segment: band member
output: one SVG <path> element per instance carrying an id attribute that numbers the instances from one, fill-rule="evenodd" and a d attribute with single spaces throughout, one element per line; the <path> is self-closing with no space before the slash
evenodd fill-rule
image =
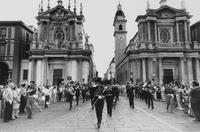
<path id="1" fill-rule="evenodd" d="M 62 85 L 64 84 L 58 84 L 57 91 L 58 98 L 58 102 L 61 102 L 62 98 Z"/>
<path id="2" fill-rule="evenodd" d="M 195 81 L 193 81 L 191 85 L 192 85 L 193 88 L 191 92 L 190 91 L 191 99 L 191 106 L 194 113 L 196 119 L 194 120 L 196 121 L 200 121 L 200 90 L 199 83 Z"/>
<path id="3" fill-rule="evenodd" d="M 78 107 L 79 102 L 80 92 L 80 85 L 78 83 L 75 88 L 75 92 L 76 100 L 76 104 Z"/>
<path id="4" fill-rule="evenodd" d="M 154 97 L 153 96 L 155 91 L 152 85 L 151 84 L 150 80 L 147 85 L 147 100 L 148 108 L 152 107 L 150 108 L 154 109 L 154 105 L 153 100 Z"/>
<path id="5" fill-rule="evenodd" d="M 74 89 L 71 85 L 73 84 L 66 84 L 67 97 L 68 97 L 70 105 L 70 109 L 69 107 L 70 111 L 72 108 L 72 104 L 74 93 Z"/>
<path id="6" fill-rule="evenodd" d="M 133 93 L 134 88 L 135 87 L 131 86 L 129 82 L 128 82 L 126 86 L 128 96 L 129 100 L 129 104 L 130 108 L 132 108 L 133 110 L 134 106 L 134 91 Z"/>
<path id="7" fill-rule="evenodd" d="M 93 102 L 94 94 L 97 88 L 97 84 L 96 86 L 94 83 L 89 86 L 89 90 L 91 102 L 92 110 L 94 109 Z"/>
<path id="8" fill-rule="evenodd" d="M 108 86 L 105 93 L 106 93 L 106 98 L 107 110 L 107 114 L 110 118 L 112 116 L 112 112 L 113 102 L 114 97 L 112 88 L 109 84 Z"/>
<path id="9" fill-rule="evenodd" d="M 87 93 L 86 88 L 84 84 L 82 87 L 82 94 L 83 104 L 85 102 L 86 98 L 86 91 Z"/>
<path id="10" fill-rule="evenodd" d="M 97 90 L 96 90 L 94 94 L 93 103 L 91 103 L 95 106 L 97 121 L 97 127 L 100 128 L 102 119 L 102 115 L 104 104 L 104 98 L 105 90 L 103 85 L 99 85 Z"/>

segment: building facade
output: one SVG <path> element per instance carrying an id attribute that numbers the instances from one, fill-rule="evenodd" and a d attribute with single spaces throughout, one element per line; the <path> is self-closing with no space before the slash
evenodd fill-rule
<path id="1" fill-rule="evenodd" d="M 76 3 L 74 3 L 74 8 L 75 9 L 71 10 L 71 6 L 69 2 L 68 9 L 64 7 L 62 0 L 57 0 L 57 6 L 51 9 L 48 3 L 48 8 L 45 12 L 42 5 L 36 18 L 38 21 L 38 31 L 36 40 L 32 44 L 30 53 L 29 64 L 29 81 L 35 81 L 37 85 L 50 84 L 50 85 L 57 84 L 63 79 L 65 79 L 65 81 L 70 80 L 82 83 L 86 83 L 93 79 L 94 71 L 93 54 L 94 50 L 93 45 L 88 42 L 89 37 L 84 31 L 83 22 L 85 21 L 81 6 L 80 15 L 76 10 Z"/>
<path id="2" fill-rule="evenodd" d="M 194 80 L 200 81 L 200 77 L 199 68 L 200 68 L 199 61 L 200 53 L 199 55 L 200 48 L 198 43 L 194 43 L 191 39 L 190 20 L 191 16 L 183 6 L 182 9 L 176 9 L 165 4 L 165 1 L 160 3 L 162 5 L 157 9 L 150 9 L 149 4 L 145 14 L 137 16 L 136 21 L 138 24 L 138 31 L 136 35 L 130 41 L 128 45 L 124 50 L 124 53 L 120 60 L 116 65 L 116 77 L 118 82 L 124 84 L 132 78 L 134 82 L 144 82 L 148 80 L 152 80 L 156 83 L 160 84 L 164 84 L 169 83 L 175 81 L 179 81 L 182 83 L 187 84 Z"/>
<path id="3" fill-rule="evenodd" d="M 112 61 L 111 61 L 107 70 L 105 74 L 104 75 L 104 80 L 111 80 L 116 78 L 115 75 L 116 75 L 115 64 L 115 58 L 113 57 Z"/>
<path id="4" fill-rule="evenodd" d="M 29 56 L 28 51 L 30 50 L 30 46 L 32 39 L 33 31 L 21 21 L 0 21 L 0 85 L 2 84 L 6 84 L 7 80 L 10 79 L 16 84 L 20 84 L 20 82 L 29 80 L 28 79 L 28 60 Z"/>

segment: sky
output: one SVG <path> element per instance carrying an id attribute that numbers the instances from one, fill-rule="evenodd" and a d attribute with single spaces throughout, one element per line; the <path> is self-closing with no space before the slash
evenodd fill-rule
<path id="1" fill-rule="evenodd" d="M 94 56 L 94 60 L 100 77 L 103 77 L 103 75 L 106 71 L 111 61 L 114 56 L 114 46 L 115 44 L 113 35 L 114 31 L 113 23 L 115 14 L 117 9 L 117 6 L 120 1 L 123 10 L 126 16 L 127 21 L 127 32 L 128 30 L 127 39 L 128 41 L 134 36 L 137 31 L 137 24 L 135 20 L 137 16 L 145 14 L 145 12 L 147 5 L 147 0 L 76 0 L 77 2 L 77 11 L 79 11 L 81 1 L 83 4 L 83 13 L 85 17 L 86 21 L 84 24 L 85 32 L 90 35 L 90 43 L 93 43 L 95 51 Z M 41 0 L 0 0 L 0 21 L 13 20 L 19 20 L 23 21 L 26 25 L 34 25 L 37 29 L 37 22 L 35 18 L 37 15 L 39 9 L 39 5 L 41 2 Z M 194 16 L 191 19 L 191 24 L 192 24 L 200 20 L 200 7 L 199 9 L 200 1 L 198 0 L 186 0 L 186 8 L 189 13 Z M 166 4 L 175 8 L 181 8 L 181 0 L 167 0 Z M 149 0 L 150 2 L 151 8 L 155 9 L 160 7 L 159 2 L 161 0 Z M 57 4 L 57 0 L 50 0 L 50 6 L 54 8 Z M 47 0 L 43 0 L 43 5 L 45 11 L 47 8 Z M 63 0 L 63 4 L 66 9 L 68 5 L 68 0 Z M 73 6 L 73 0 L 71 0 L 71 6 Z"/>

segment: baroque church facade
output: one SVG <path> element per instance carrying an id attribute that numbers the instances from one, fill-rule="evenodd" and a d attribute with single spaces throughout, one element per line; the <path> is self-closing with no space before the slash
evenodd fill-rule
<path id="1" fill-rule="evenodd" d="M 149 3 L 145 14 L 137 16 L 136 21 L 138 25 L 138 31 L 132 39 L 130 40 L 128 45 L 126 45 L 126 20 L 125 15 L 121 8 L 121 5 L 119 5 L 115 18 L 114 23 L 115 31 L 114 35 L 115 39 L 115 51 L 116 73 L 116 79 L 119 83 L 124 84 L 128 81 L 140 82 L 144 82 L 148 80 L 152 80 L 158 84 L 164 84 L 169 83 L 175 81 L 179 81 L 184 84 L 189 84 L 193 80 L 200 81 L 200 64 L 199 66 L 200 48 L 199 43 L 195 43 L 191 41 L 190 20 L 191 16 L 182 5 L 182 9 L 176 9 L 172 7 L 165 4 L 166 1 L 161 1 L 159 9 L 151 9 Z"/>
<path id="2" fill-rule="evenodd" d="M 95 72 L 95 66 L 93 60 L 93 56 L 94 50 L 93 45 L 89 43 L 89 36 L 85 33 L 84 29 L 83 24 L 85 20 L 82 10 L 82 4 L 81 6 L 80 13 L 77 13 L 76 8 L 76 1 L 74 1 L 74 9 L 71 9 L 70 1 L 67 10 L 63 4 L 62 0 L 57 0 L 57 6 L 51 9 L 49 3 L 46 11 L 43 10 L 43 5 L 42 5 L 36 18 L 38 22 L 38 31 L 35 37 L 35 41 L 32 43 L 30 52 L 29 65 L 29 81 L 35 81 L 37 85 L 49 84 L 51 85 L 60 83 L 63 78 L 65 81 L 70 80 L 82 83 L 86 83 L 92 80 Z"/>

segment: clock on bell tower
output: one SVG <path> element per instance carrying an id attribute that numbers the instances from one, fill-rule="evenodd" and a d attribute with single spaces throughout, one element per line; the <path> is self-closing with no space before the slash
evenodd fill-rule
<path id="1" fill-rule="evenodd" d="M 125 19 L 125 15 L 122 9 L 122 5 L 120 3 L 117 7 L 117 11 L 115 15 L 113 26 L 114 26 L 114 30 L 115 44 L 115 62 L 118 63 L 118 61 L 126 48 L 127 44 L 127 35 L 126 26 L 127 20 Z"/>

